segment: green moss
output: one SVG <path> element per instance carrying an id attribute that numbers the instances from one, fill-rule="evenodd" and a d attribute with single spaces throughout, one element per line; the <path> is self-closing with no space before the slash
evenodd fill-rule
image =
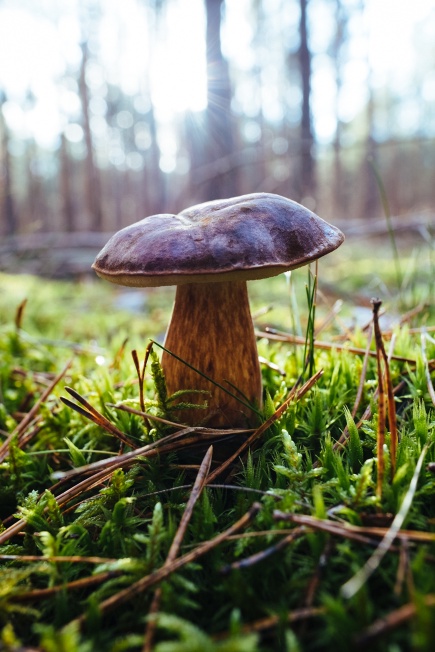
<path id="1" fill-rule="evenodd" d="M 382 498 L 376 496 L 377 379 L 375 359 L 370 357 L 355 420 L 351 416 L 362 372 L 362 356 L 339 348 L 345 327 L 352 329 L 352 347 L 366 347 L 366 332 L 354 305 L 346 300 L 339 320 L 332 320 L 318 337 L 315 330 L 329 315 L 334 299 L 322 292 L 322 286 L 354 293 L 376 289 L 375 275 L 393 288 L 396 276 L 390 262 L 377 261 L 376 275 L 359 253 L 360 275 L 350 274 L 346 250 L 325 274 L 321 262 L 315 312 L 313 287 L 305 269 L 293 273 L 290 284 L 284 276 L 250 285 L 254 313 L 272 303 L 272 310 L 256 318 L 256 325 L 302 334 L 302 344 L 259 340 L 265 392 L 263 419 L 272 417 L 304 370 L 324 370 L 315 387 L 281 414 L 250 452 L 204 490 L 194 509 L 177 556 L 183 556 L 231 527 L 257 501 L 262 505 L 258 516 L 243 530 L 164 578 L 154 640 L 156 652 L 183 651 L 235 652 L 352 649 L 378 621 L 407 604 L 415 615 L 370 640 L 372 649 L 433 649 L 434 540 L 429 537 L 435 530 L 435 413 L 427 383 L 427 364 L 422 354 L 420 334 L 407 328 L 396 329 L 395 354 L 418 361 L 416 366 L 396 359 L 389 364 L 394 384 L 400 437 L 394 479 L 388 461 Z M 141 456 L 103 478 L 95 474 L 129 449 L 104 428 L 60 401 L 68 385 L 138 446 L 160 445 L 175 429 L 154 421 L 151 430 L 141 416 L 116 409 L 118 403 L 140 410 L 137 376 L 130 352 L 136 348 L 140 360 L 150 338 L 162 339 L 171 309 L 173 291 L 145 292 L 140 313 L 120 309 L 121 292 L 100 282 L 77 285 L 3 276 L 0 302 L 0 429 L 3 440 L 15 433 L 0 464 L 0 506 L 4 541 L 0 546 L 0 649 L 13 650 L 26 647 L 69 652 L 141 650 L 156 584 L 118 603 L 116 596 L 163 568 L 188 500 L 199 461 L 210 443 L 191 451 L 179 443 L 153 457 Z M 390 523 L 408 494 L 423 446 L 429 446 L 404 526 L 426 535 L 426 541 L 395 541 L 374 573 L 352 599 L 345 598 L 339 589 L 366 563 L 380 539 L 368 530 L 359 530 L 357 538 L 345 527 Z M 415 316 L 409 327 L 433 324 L 433 284 L 426 284 L 426 272 L 407 274 L 412 259 L 402 261 L 402 289 L 384 302 L 396 316 L 422 300 L 430 304 Z M 156 354 L 152 354 L 144 383 L 147 411 L 170 419 L 171 405 Z M 70 359 L 70 368 L 45 399 L 27 428 L 20 432 L 20 422 Z M 95 478 L 64 503 L 60 498 L 87 477 Z M 89 475 L 70 476 L 71 470 L 97 463 Z M 426 338 L 426 359 L 435 358 L 435 341 Z M 315 338 L 338 345 L 324 350 L 313 346 Z M 4 533 L 20 519 L 23 527 L 8 538 Z M 23 298 L 29 299 L 17 325 L 16 312 Z M 102 615 L 101 606 L 114 599 L 115 608 Z M 336 445 L 347 425 L 348 445 Z M 317 522 L 336 528 L 333 532 L 313 526 Z M 356 425 L 368 406 L 371 410 L 360 427 Z M 304 351 L 304 333 L 310 346 Z"/>

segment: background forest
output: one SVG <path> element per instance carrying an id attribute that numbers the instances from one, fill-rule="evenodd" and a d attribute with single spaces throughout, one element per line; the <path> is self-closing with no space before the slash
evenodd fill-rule
<path id="1" fill-rule="evenodd" d="M 70 245 L 79 244 L 82 232 L 110 232 L 153 213 L 175 212 L 200 201 L 258 191 L 276 192 L 301 202 L 328 220 L 343 226 L 344 221 L 382 217 L 383 211 L 376 173 L 382 178 L 392 213 L 404 222 L 411 218 L 429 224 L 435 197 L 435 3 L 431 0 L 117 0 L 78 0 L 60 1 L 0 0 L 0 184 L 1 236 L 22 236 L 3 239 L 3 262 L 11 247 L 37 242 L 37 234 L 60 233 Z M 96 235 L 96 247 L 105 241 Z"/>

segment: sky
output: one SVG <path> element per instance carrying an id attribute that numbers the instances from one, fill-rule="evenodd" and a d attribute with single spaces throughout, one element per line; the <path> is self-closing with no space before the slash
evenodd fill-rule
<path id="1" fill-rule="evenodd" d="M 89 66 L 87 81 L 92 91 L 93 130 L 104 139 L 107 82 L 119 85 L 123 92 L 137 98 L 137 106 L 147 112 L 147 88 L 151 88 L 151 96 L 161 128 L 160 133 L 169 171 L 175 145 L 170 127 L 185 110 L 202 111 L 206 106 L 205 19 L 202 0 L 166 0 L 163 20 L 157 26 L 145 3 L 137 0 L 0 0 L 0 86 L 7 94 L 4 114 L 8 125 L 19 137 L 33 136 L 41 147 L 56 148 L 62 130 L 71 142 L 79 143 L 83 136 L 80 124 L 80 102 L 74 78 L 81 62 L 80 42 L 86 37 L 90 48 L 98 49 L 100 64 Z M 368 97 L 368 81 L 380 94 L 386 85 L 399 96 L 404 96 L 403 109 L 396 114 L 400 127 L 406 131 L 421 119 L 421 105 L 413 89 L 420 82 L 421 98 L 429 105 L 435 104 L 435 75 L 421 58 L 426 56 L 431 43 L 435 43 L 435 0 L 365 0 L 364 14 L 348 24 L 351 35 L 343 69 L 343 87 L 338 99 L 335 84 L 335 69 L 325 51 L 335 30 L 334 3 L 323 0 L 310 0 L 311 40 L 313 55 L 313 92 L 314 124 L 318 142 L 330 142 L 335 132 L 337 107 L 340 120 L 350 122 L 363 109 Z M 226 0 L 226 12 L 222 36 L 224 51 L 240 74 L 240 85 L 235 100 L 236 109 L 247 116 L 256 111 L 249 74 L 256 61 L 256 33 L 250 15 L 251 0 Z M 270 61 L 262 100 L 264 116 L 272 121 L 282 119 L 282 110 L 276 96 L 280 70 L 272 47 L 264 56 Z M 298 15 L 287 0 L 263 0 L 264 12 L 272 22 L 278 15 L 283 23 L 283 34 L 288 35 L 297 31 Z M 129 125 L 131 114 L 118 115 L 120 127 Z M 138 138 L 147 139 L 146 130 L 138 125 Z M 95 7 L 101 8 L 99 21 L 92 20 Z M 344 5 L 356 6 L 361 0 L 342 0 Z M 296 117 L 299 96 L 294 96 Z M 419 76 L 422 67 L 426 72 L 420 81 Z M 255 140 L 255 127 L 253 123 L 251 138 Z"/>

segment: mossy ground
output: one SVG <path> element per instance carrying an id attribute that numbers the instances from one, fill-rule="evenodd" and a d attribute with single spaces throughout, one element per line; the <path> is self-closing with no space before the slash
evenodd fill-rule
<path id="1" fill-rule="evenodd" d="M 177 558 L 196 550 L 198 555 L 163 580 L 154 641 L 156 652 L 307 650 L 347 650 L 370 644 L 373 650 L 433 650 L 435 643 L 434 607 L 435 601 L 435 414 L 427 376 L 432 374 L 435 345 L 432 331 L 421 331 L 435 324 L 433 248 L 427 247 L 403 255 L 401 287 L 387 249 L 374 261 L 368 248 L 359 252 L 350 246 L 320 262 L 315 326 L 325 326 L 317 338 L 336 347 L 313 349 L 313 371 L 324 370 L 312 389 L 274 418 L 304 368 L 304 345 L 261 338 L 258 343 L 265 391 L 264 418 L 271 421 L 255 448 L 203 490 L 190 518 Z M 2 275 L 0 301 L 0 435 L 9 445 L 0 446 L 0 507 L 3 529 L 0 533 L 0 649 L 72 652 L 142 650 L 156 583 L 140 589 L 123 601 L 121 593 L 163 567 L 192 489 L 197 470 L 185 468 L 190 450 L 178 443 L 157 455 L 140 457 L 86 486 L 78 484 L 89 476 L 61 476 L 96 461 L 104 467 L 130 449 L 104 426 L 104 418 L 135 447 L 153 445 L 177 430 L 161 421 L 145 422 L 141 416 L 112 407 L 119 404 L 140 410 L 139 383 L 130 352 L 136 350 L 141 361 L 150 337 L 162 342 L 170 311 L 173 289 L 125 292 L 94 279 L 74 283 L 56 283 L 31 277 Z M 347 351 L 348 347 L 366 348 L 371 295 L 380 295 L 386 312 L 382 322 L 387 350 L 393 333 L 394 355 L 389 364 L 395 399 L 399 439 L 393 478 L 387 430 L 383 484 L 379 495 L 377 453 L 379 405 L 376 358 L 370 357 L 355 420 L 350 417 L 363 373 L 364 356 Z M 258 330 L 267 326 L 304 337 L 307 327 L 307 269 L 298 270 L 293 275 L 250 284 L 252 308 Z M 145 406 L 152 415 L 170 418 L 171 401 L 165 396 L 156 359 L 150 358 L 145 377 Z M 342 590 L 374 553 L 398 514 L 404 534 L 394 538 L 370 576 L 351 594 Z M 260 506 L 251 521 L 202 555 L 201 547 L 245 516 L 254 503 Z M 62 401 L 68 385 L 100 415 L 95 422 Z M 49 392 L 25 428 L 23 420 L 69 361 L 71 366 Z M 345 446 L 334 446 L 347 426 L 349 435 Z M 418 305 L 419 309 L 402 324 L 399 319 Z M 331 311 L 337 298 L 344 300 L 340 311 Z M 28 299 L 20 317 L 16 312 L 23 299 Z"/>

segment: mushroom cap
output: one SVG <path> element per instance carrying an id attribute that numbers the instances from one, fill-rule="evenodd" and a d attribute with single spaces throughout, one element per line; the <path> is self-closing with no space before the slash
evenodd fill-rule
<path id="1" fill-rule="evenodd" d="M 214 200 L 188 208 L 177 215 L 161 214 L 148 217 L 121 230 L 113 235 L 98 255 L 92 267 L 99 276 L 111 282 L 129 286 L 160 286 L 190 283 L 261 279 L 302 266 L 336 249 L 345 240 L 342 232 L 296 202 L 275 194 L 265 193 L 254 193 L 233 198 Z"/>

